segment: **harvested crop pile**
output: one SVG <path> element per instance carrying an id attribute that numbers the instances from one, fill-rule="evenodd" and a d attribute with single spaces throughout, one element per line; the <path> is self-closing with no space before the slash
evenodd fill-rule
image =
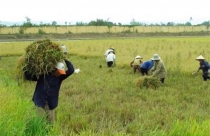
<path id="1" fill-rule="evenodd" d="M 62 61 L 65 59 L 65 56 L 59 44 L 54 42 L 50 41 L 50 39 L 45 39 L 43 40 L 39 40 L 32 43 L 25 49 L 25 54 L 24 54 L 19 58 L 17 66 L 17 78 L 19 79 L 23 79 L 23 69 L 29 73 L 30 75 L 35 76 L 38 78 L 39 78 L 39 76 L 43 74 L 47 74 L 53 71 L 57 62 Z"/>
<path id="2" fill-rule="evenodd" d="M 148 88 L 156 89 L 160 87 L 161 85 L 161 83 L 159 79 L 155 77 L 145 76 L 141 77 L 140 77 L 136 79 L 136 86 L 139 86 L 141 88 L 145 87 Z"/>

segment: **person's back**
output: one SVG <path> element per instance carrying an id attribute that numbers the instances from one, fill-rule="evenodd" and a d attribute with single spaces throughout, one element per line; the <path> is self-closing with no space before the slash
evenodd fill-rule
<path id="1" fill-rule="evenodd" d="M 135 58 L 132 64 L 133 65 L 140 65 L 141 63 L 141 59 L 137 58 Z"/>
<path id="2" fill-rule="evenodd" d="M 106 58 L 107 62 L 112 61 L 116 60 L 115 59 L 115 54 L 111 52 L 111 53 L 108 54 Z"/>
<path id="3" fill-rule="evenodd" d="M 116 56 L 115 55 L 112 51 L 110 52 L 109 53 L 106 58 L 107 66 L 110 67 L 115 63 Z"/>
<path id="4" fill-rule="evenodd" d="M 144 62 L 140 65 L 140 69 L 142 76 L 147 75 L 149 75 L 149 73 L 148 73 L 151 68 L 153 67 L 154 63 L 152 60 L 149 60 Z"/>
<path id="5" fill-rule="evenodd" d="M 153 66 L 154 64 L 152 60 L 148 60 L 148 61 L 143 62 L 140 67 L 143 68 L 148 69 L 146 70 L 150 70 Z"/>
<path id="6" fill-rule="evenodd" d="M 105 51 L 104 55 L 106 58 L 109 53 L 109 52 L 113 51 L 111 52 L 115 53 L 115 49 L 112 47 L 111 47 Z"/>

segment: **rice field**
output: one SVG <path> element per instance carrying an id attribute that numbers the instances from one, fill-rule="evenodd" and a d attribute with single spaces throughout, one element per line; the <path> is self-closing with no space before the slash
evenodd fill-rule
<path id="1" fill-rule="evenodd" d="M 203 82 L 201 70 L 197 75 L 190 74 L 198 69 L 199 65 L 195 58 L 201 54 L 205 57 L 207 61 L 210 61 L 210 37 L 182 37 L 160 38 L 140 38 L 118 39 L 82 40 L 55 41 L 66 45 L 69 53 L 68 58 L 73 64 L 75 68 L 80 68 L 82 72 L 74 74 L 64 81 L 60 90 L 59 105 L 56 111 L 56 122 L 52 125 L 42 119 L 37 118 L 32 100 L 31 100 L 35 86 L 35 82 L 25 82 L 18 84 L 15 75 L 15 70 L 18 58 L 24 53 L 25 49 L 31 42 L 14 42 L 0 43 L 0 54 L 2 57 L 0 61 L 0 123 L 0 135 L 10 136 L 14 135 L 23 136 L 34 136 L 42 135 L 63 136 L 78 135 L 105 136 L 109 135 L 124 136 L 130 135 L 159 136 L 190 135 L 188 136 L 208 135 L 210 131 L 209 115 L 210 111 L 210 81 Z M 145 61 L 150 59 L 154 53 L 158 53 L 165 64 L 168 74 L 166 79 L 164 85 L 156 89 L 141 88 L 135 85 L 136 79 L 140 77 L 140 73 L 133 74 L 133 70 L 129 65 L 136 55 L 141 55 Z M 117 65 L 111 69 L 107 67 L 103 53 L 110 47 L 114 47 L 116 51 L 116 57 Z"/>

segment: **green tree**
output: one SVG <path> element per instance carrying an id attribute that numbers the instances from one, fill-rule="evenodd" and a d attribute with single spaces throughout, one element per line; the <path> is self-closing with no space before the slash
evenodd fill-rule
<path id="1" fill-rule="evenodd" d="M 5 27 L 7 25 L 5 25 L 0 22 L 0 27 Z"/>
<path id="2" fill-rule="evenodd" d="M 205 22 L 201 23 L 201 25 L 210 25 L 210 21 L 203 21 Z"/>
<path id="3" fill-rule="evenodd" d="M 114 24 L 114 23 L 107 20 L 107 21 L 102 20 L 104 19 L 97 19 L 96 21 L 92 21 L 87 24 L 90 26 L 112 26 L 117 24 Z"/>
<path id="4" fill-rule="evenodd" d="M 86 23 L 80 22 L 76 22 L 76 26 L 84 26 L 88 24 Z"/>
<path id="5" fill-rule="evenodd" d="M 32 27 L 34 25 L 31 23 L 31 19 L 28 17 L 24 17 L 26 18 L 26 22 L 24 22 L 22 26 L 25 27 Z"/>
<path id="6" fill-rule="evenodd" d="M 173 22 L 169 22 L 168 21 L 167 26 L 175 26 L 175 23 Z"/>
<path id="7" fill-rule="evenodd" d="M 187 22 L 186 21 L 185 26 L 191 26 L 193 25 L 189 22 Z"/>
<path id="8" fill-rule="evenodd" d="M 52 21 L 51 25 L 54 26 L 58 25 L 57 24 L 57 22 L 56 21 Z"/>

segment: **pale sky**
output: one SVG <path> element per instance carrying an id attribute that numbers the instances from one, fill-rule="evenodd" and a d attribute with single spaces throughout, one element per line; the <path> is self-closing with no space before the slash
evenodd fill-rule
<path id="1" fill-rule="evenodd" d="M 192 16 L 192 24 L 196 24 L 201 23 L 205 21 L 210 21 L 210 0 L 1 0 L 0 13 L 0 22 L 4 21 L 13 22 L 22 21 L 22 22 L 26 21 L 26 17 L 30 18 L 32 22 L 41 22 L 45 23 L 54 21 L 59 22 L 64 24 L 65 22 L 73 24 L 77 22 L 89 23 L 90 21 L 98 19 L 108 20 L 114 23 L 130 24 L 131 20 L 134 19 L 138 22 L 145 23 L 165 23 L 169 22 L 180 23 L 185 23 L 189 21 Z"/>

